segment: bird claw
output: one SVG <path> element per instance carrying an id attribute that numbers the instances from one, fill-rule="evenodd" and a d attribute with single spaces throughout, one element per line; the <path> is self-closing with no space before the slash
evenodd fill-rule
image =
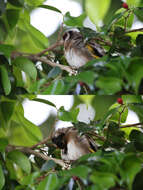
<path id="1" fill-rule="evenodd" d="M 62 170 L 67 170 L 71 169 L 71 162 L 69 161 L 64 161 L 64 167 L 63 165 Z"/>
<path id="2" fill-rule="evenodd" d="M 78 71 L 74 69 L 73 68 L 69 74 L 69 76 L 75 75 L 75 77 L 78 73 Z"/>

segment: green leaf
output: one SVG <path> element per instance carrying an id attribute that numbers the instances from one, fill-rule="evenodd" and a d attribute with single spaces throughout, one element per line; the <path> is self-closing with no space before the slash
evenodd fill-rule
<path id="1" fill-rule="evenodd" d="M 1 54 L 8 58 L 9 59 L 12 51 L 14 50 L 14 46 L 5 44 L 0 44 L 0 54 Z"/>
<path id="2" fill-rule="evenodd" d="M 143 22 L 143 8 L 141 7 L 134 9 L 134 13 L 137 17 L 139 20 Z"/>
<path id="3" fill-rule="evenodd" d="M 132 190 L 136 190 L 143 189 L 143 182 L 142 184 L 143 180 L 143 169 L 138 173 L 137 174 L 135 177 L 134 182 L 133 180 Z"/>
<path id="4" fill-rule="evenodd" d="M 122 179 L 124 179 L 128 185 L 129 189 L 130 190 L 132 190 L 132 184 L 134 179 L 136 175 L 141 169 L 142 168 L 141 166 L 141 162 L 137 156 L 130 154 L 132 155 L 127 155 L 123 161 L 121 165 L 121 170 L 122 168 L 121 173 Z"/>
<path id="5" fill-rule="evenodd" d="M 64 22 L 67 26 L 82 27 L 83 27 L 83 23 L 86 17 L 86 14 L 84 13 L 77 17 L 74 17 L 70 15 L 70 12 L 67 12 L 64 17 Z"/>
<path id="6" fill-rule="evenodd" d="M 131 109 L 133 111 L 138 115 L 140 122 L 143 122 L 143 103 L 131 103 L 133 104 L 129 104 L 129 109 Z"/>
<path id="7" fill-rule="evenodd" d="M 47 48 L 49 43 L 48 42 L 48 38 L 42 33 L 40 31 L 30 24 L 24 21 L 23 22 L 24 25 L 26 30 L 30 36 L 35 45 L 39 48 L 45 49 L 46 48 Z"/>
<path id="8" fill-rule="evenodd" d="M 30 174 L 23 177 L 20 182 L 22 185 L 27 185 L 34 184 L 36 177 L 37 179 L 40 175 L 40 174 L 37 170 L 36 172 L 30 173 Z"/>
<path id="9" fill-rule="evenodd" d="M 20 14 L 19 10 L 15 9 L 9 9 L 6 11 L 6 15 L 7 19 L 10 29 L 13 29 L 17 23 L 19 18 L 19 12 Z"/>
<path id="10" fill-rule="evenodd" d="M 120 116 L 120 121 L 121 123 L 125 123 L 128 115 L 128 108 L 124 106 L 120 106 L 118 105 L 120 104 L 116 103 L 112 105 L 110 109 L 117 108 L 117 111 L 115 113 L 114 112 L 110 118 L 110 120 L 114 121 L 118 123 L 119 122 L 119 118 Z M 121 115 L 119 114 L 122 113 Z"/>
<path id="11" fill-rule="evenodd" d="M 96 86 L 103 90 L 105 94 L 115 94 L 115 93 L 120 91 L 122 88 L 122 80 L 118 78 L 114 77 L 99 77 L 99 78 L 96 83 Z"/>
<path id="12" fill-rule="evenodd" d="M 63 80 L 61 79 L 59 80 L 54 80 L 54 82 L 50 83 L 52 84 L 48 86 L 48 87 L 43 94 L 49 94 L 53 95 L 54 93 L 54 95 L 59 94 L 64 94 L 65 86 L 65 84 Z"/>
<path id="13" fill-rule="evenodd" d="M 102 172 L 96 171 L 90 176 L 91 181 L 99 188 L 97 189 L 108 189 L 115 186 L 117 179 L 117 177 L 111 173 L 106 172 Z"/>
<path id="14" fill-rule="evenodd" d="M 93 23 L 97 24 L 98 26 L 99 22 L 99 21 L 103 20 L 110 6 L 110 2 L 112 1 L 108 0 L 105 1 L 103 0 L 98 1 L 100 0 L 86 0 L 85 7 L 86 5 L 86 12 L 89 17 Z"/>
<path id="15" fill-rule="evenodd" d="M 12 63 L 13 65 L 17 67 L 21 70 L 28 74 L 33 80 L 36 80 L 37 75 L 37 71 L 34 64 L 32 63 L 34 62 L 32 62 L 28 59 L 24 57 L 17 57 Z"/>
<path id="16" fill-rule="evenodd" d="M 31 100 L 34 101 L 35 101 L 47 104 L 56 108 L 56 105 L 53 103 L 47 100 L 38 98 L 35 98 Z"/>
<path id="17" fill-rule="evenodd" d="M 31 169 L 31 165 L 29 159 L 21 152 L 17 150 L 16 150 L 9 152 L 7 156 L 7 158 L 14 162 L 15 163 L 24 171 L 28 174 L 30 173 Z"/>
<path id="18" fill-rule="evenodd" d="M 4 90 L 5 94 L 6 95 L 10 94 L 11 90 L 11 85 L 10 80 L 8 74 L 8 72 L 5 66 L 6 65 L 1 65 L 0 68 L 0 73 L 2 85 Z"/>
<path id="19" fill-rule="evenodd" d="M 123 16 L 119 19 L 118 18 L 118 22 L 117 20 L 114 25 L 117 26 L 119 26 L 124 27 L 126 23 L 126 26 L 129 30 L 131 28 L 134 20 L 134 14 L 133 13 L 129 14 L 129 12 L 125 12 L 125 9 L 123 8 L 119 9 L 118 9 L 116 13 L 118 14 L 122 13 L 125 15 Z M 124 18 L 128 17 L 127 18 L 127 19 Z"/>
<path id="20" fill-rule="evenodd" d="M 19 102 L 19 104 L 17 104 L 17 109 L 15 109 L 15 113 L 13 114 L 11 123 L 11 127 L 9 132 L 10 136 L 9 140 L 10 144 L 16 145 L 19 146 L 31 146 L 37 143 L 41 140 L 42 140 L 42 135 L 41 131 L 39 127 L 35 125 L 24 117 L 24 111 L 22 106 Z"/>
<path id="21" fill-rule="evenodd" d="M 47 76 L 48 79 L 51 78 L 55 79 L 62 71 L 59 67 L 54 67 L 53 70 L 52 68 L 48 74 L 48 78 Z"/>
<path id="22" fill-rule="evenodd" d="M 61 13 L 62 13 L 60 10 L 55 7 L 48 5 L 39 5 L 38 7 L 47 9 Z"/>
<path id="23" fill-rule="evenodd" d="M 136 7 L 140 4 L 140 0 L 126 0 L 127 3 L 129 7 Z"/>
<path id="24" fill-rule="evenodd" d="M 0 138 L 0 152 L 1 152 L 5 151 L 5 147 L 6 148 L 8 144 L 8 140 L 5 138 Z"/>
<path id="25" fill-rule="evenodd" d="M 29 6 L 36 7 L 40 5 L 45 1 L 43 0 L 35 0 L 37 1 L 33 0 L 25 0 L 25 1 Z"/>
<path id="26" fill-rule="evenodd" d="M 0 190 L 2 190 L 2 188 L 3 188 L 5 183 L 5 179 L 1 165 L 0 166 Z"/>
<path id="27" fill-rule="evenodd" d="M 79 112 L 79 108 L 71 110 L 72 111 L 66 111 L 63 106 L 59 108 L 61 109 L 58 110 L 58 118 L 61 120 L 66 121 L 77 122 L 77 117 Z"/>
<path id="28" fill-rule="evenodd" d="M 8 0 L 8 2 L 14 6 L 18 7 L 22 7 L 24 4 L 24 0 L 15 0 L 17 1 L 13 0 Z"/>
<path id="29" fill-rule="evenodd" d="M 0 107 L 1 105 L 1 109 L 3 116 L 3 117 L 5 121 L 6 122 L 7 122 L 11 119 L 13 112 L 14 114 L 15 102 L 9 102 L 3 101 L 2 103 L 1 101 Z"/>
<path id="30" fill-rule="evenodd" d="M 70 176 L 68 177 L 75 175 L 73 176 L 78 176 L 78 177 L 86 179 L 88 175 L 91 170 L 90 168 L 84 165 L 80 165 L 80 166 L 75 167 L 67 171 L 61 171 L 60 170 L 59 175 L 66 177 L 64 176 Z"/>
<path id="31" fill-rule="evenodd" d="M 55 190 L 55 189 L 58 185 L 59 181 L 57 175 L 55 174 L 49 174 L 43 181 L 42 179 L 42 183 L 41 181 L 36 190 L 49 190 L 47 189 L 51 190 Z"/>
<path id="32" fill-rule="evenodd" d="M 128 80 L 132 85 L 135 90 L 136 93 L 138 93 L 139 86 L 141 81 L 143 77 L 143 64 L 141 64 L 143 61 L 143 59 L 141 58 L 134 58 L 131 63 L 127 71 L 128 73 Z"/>
<path id="33" fill-rule="evenodd" d="M 142 98 L 141 96 L 137 95 L 122 95 L 123 102 L 126 103 L 143 103 Z"/>
<path id="34" fill-rule="evenodd" d="M 46 162 L 42 165 L 41 170 L 41 172 L 46 172 L 56 167 L 56 163 L 52 160 L 50 160 Z"/>
<path id="35" fill-rule="evenodd" d="M 129 138 L 134 144 L 136 149 L 140 151 L 143 151 L 143 133 L 138 130 L 132 130 L 130 134 Z"/>

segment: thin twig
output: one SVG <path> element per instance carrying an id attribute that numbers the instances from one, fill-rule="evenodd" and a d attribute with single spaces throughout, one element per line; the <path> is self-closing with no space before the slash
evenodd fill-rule
<path id="1" fill-rule="evenodd" d="M 52 160 L 56 163 L 63 167 L 65 166 L 65 164 L 63 160 L 58 159 L 47 156 L 39 152 L 37 152 L 33 150 L 32 150 L 29 148 L 24 148 L 20 150 L 23 152 L 28 153 L 29 153 L 41 158 L 42 158 L 42 159 L 47 161 Z"/>
<path id="2" fill-rule="evenodd" d="M 143 125 L 143 123 L 136 123 L 134 124 L 123 125 L 119 127 L 121 128 L 125 128 L 132 127 L 137 127 L 138 126 L 139 129 L 140 127 L 138 125 Z"/>
<path id="3" fill-rule="evenodd" d="M 63 160 L 58 159 L 50 157 L 44 154 L 31 149 L 31 148 L 17 146 L 9 145 L 8 144 L 7 149 L 8 152 L 14 150 L 18 150 L 25 153 L 29 153 L 41 158 L 42 158 L 42 159 L 47 161 L 52 160 L 57 164 L 63 167 L 65 166 L 65 164 Z"/>
<path id="4" fill-rule="evenodd" d="M 49 137 L 44 139 L 43 140 L 36 144 L 30 147 L 32 149 L 33 149 L 40 145 L 45 144 L 46 144 L 47 141 L 51 139 Z"/>
<path id="5" fill-rule="evenodd" d="M 76 74 L 76 71 L 74 70 L 69 66 L 59 64 L 49 60 L 45 57 L 41 57 L 35 54 L 29 54 L 21 52 L 13 52 L 11 56 L 11 57 L 15 59 L 15 58 L 19 56 L 23 56 L 28 58 L 33 61 L 41 61 L 41 62 L 49 65 L 53 67 L 58 67 L 62 70 L 64 70 L 71 74 Z"/>
<path id="6" fill-rule="evenodd" d="M 122 114 L 126 108 L 126 107 L 125 105 L 120 113 L 119 111 L 119 115 L 118 126 L 120 126 Z"/>
<path id="7" fill-rule="evenodd" d="M 51 51 L 59 46 L 63 45 L 63 41 L 57 41 L 57 42 L 53 44 L 49 47 L 40 52 L 36 54 L 36 56 L 40 56 L 49 51 Z"/>
<path id="8" fill-rule="evenodd" d="M 135 29 L 127 31 L 124 32 L 127 33 L 142 31 L 143 33 L 143 28 L 138 28 L 140 29 Z"/>

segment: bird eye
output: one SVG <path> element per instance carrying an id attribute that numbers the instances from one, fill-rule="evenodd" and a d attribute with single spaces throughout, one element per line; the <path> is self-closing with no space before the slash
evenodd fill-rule
<path id="1" fill-rule="evenodd" d="M 73 31 L 69 31 L 65 32 L 65 34 L 63 35 L 63 39 L 64 41 L 67 40 L 71 39 L 74 33 Z"/>
<path id="2" fill-rule="evenodd" d="M 68 35 L 67 32 L 63 35 L 63 40 L 65 41 Z"/>

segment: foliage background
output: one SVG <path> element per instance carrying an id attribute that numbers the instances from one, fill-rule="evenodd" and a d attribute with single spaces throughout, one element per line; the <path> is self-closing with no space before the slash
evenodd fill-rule
<path id="1" fill-rule="evenodd" d="M 123 8 L 123 2 L 115 0 L 100 1 L 92 0 L 83 0 L 77 1 L 82 4 L 83 12 L 79 17 L 72 17 L 69 12 L 63 15 L 63 22 L 64 28 L 60 27 L 53 35 L 48 38 L 37 29 L 30 24 L 30 13 L 37 8 L 49 9 L 62 16 L 61 10 L 51 6 L 44 4 L 44 0 L 33 1 L 29 0 L 19 0 L 15 1 L 11 0 L 0 1 L 0 84 L 0 93 L 5 95 L 12 94 L 30 93 L 37 94 L 100 94 L 122 94 L 126 93 L 133 94 L 142 94 L 143 62 L 142 58 L 143 38 L 142 28 L 138 30 L 132 30 L 132 27 L 135 21 L 143 21 L 142 7 L 143 3 L 142 0 L 127 0 L 128 8 Z M 83 67 L 76 76 L 69 76 L 70 68 L 66 67 L 67 63 L 64 57 L 63 46 L 58 43 L 55 43 L 61 39 L 61 28 L 64 32 L 68 28 L 72 28 L 74 27 L 79 28 L 84 37 L 89 40 L 91 39 L 102 45 L 106 51 L 106 56 L 100 59 L 92 61 Z M 89 17 L 96 27 L 98 31 L 94 31 L 88 28 L 85 28 L 83 22 L 87 16 Z M 38 67 L 39 61 L 41 62 L 42 70 Z M 102 20 L 103 25 L 99 26 Z M 53 49 L 53 44 L 55 45 Z"/>
<path id="2" fill-rule="evenodd" d="M 70 110 L 66 111 L 63 106 L 57 109 L 57 116 L 50 115 L 42 125 L 36 126 L 24 117 L 24 112 L 22 102 L 27 98 L 32 101 L 38 101 L 56 108 L 55 104 L 44 99 L 39 99 L 34 95 L 30 96 L 26 95 L 10 97 L 0 96 L 0 171 L 0 189 L 4 190 L 8 189 L 15 190 L 19 189 L 38 190 L 48 189 L 52 190 L 67 189 L 94 189 L 101 190 L 106 189 L 115 190 L 119 189 L 126 190 L 134 190 L 143 188 L 142 178 L 143 150 L 143 134 L 142 130 L 143 122 L 143 100 L 141 96 L 137 96 L 123 95 L 122 97 L 114 96 L 74 96 L 74 103 Z M 54 129 L 56 120 L 71 121 L 74 126 L 83 134 L 87 134 L 93 138 L 98 146 L 98 151 L 94 153 L 84 156 L 71 165 L 71 169 L 67 170 L 62 170 L 63 162 L 58 162 L 60 158 L 60 151 L 51 143 L 50 135 Z M 79 113 L 79 108 L 76 107 L 81 103 L 87 106 L 91 105 L 96 112 L 95 117 L 89 124 L 78 121 L 77 117 Z M 125 123 L 129 110 L 135 111 L 139 118 L 139 123 L 135 123 L 130 125 L 122 125 Z"/>

